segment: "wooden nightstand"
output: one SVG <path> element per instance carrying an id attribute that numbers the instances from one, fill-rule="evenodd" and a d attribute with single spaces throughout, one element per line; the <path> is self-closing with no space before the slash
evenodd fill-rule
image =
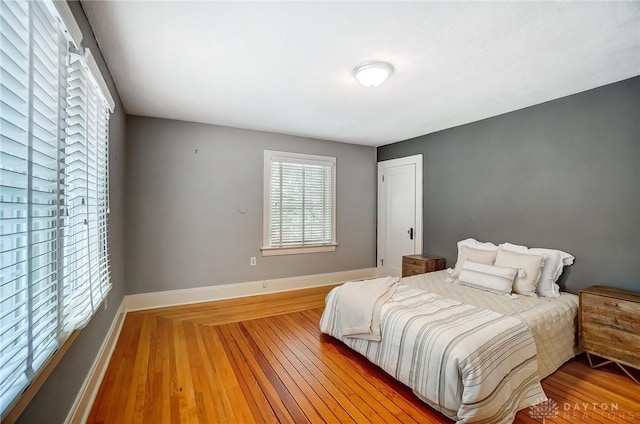
<path id="1" fill-rule="evenodd" d="M 426 255 L 408 255 L 402 257 L 402 277 L 404 277 L 426 273 L 441 270 L 445 268 L 445 258 Z"/>
<path id="2" fill-rule="evenodd" d="M 640 384 L 639 380 L 627 370 L 625 366 L 640 369 L 640 317 L 640 293 L 600 286 L 593 286 L 579 292 L 579 336 L 580 348 L 587 352 L 590 365 L 594 368 L 613 362 L 617 364 L 635 383 Z M 591 354 L 606 358 L 607 361 L 594 365 L 591 358 Z"/>

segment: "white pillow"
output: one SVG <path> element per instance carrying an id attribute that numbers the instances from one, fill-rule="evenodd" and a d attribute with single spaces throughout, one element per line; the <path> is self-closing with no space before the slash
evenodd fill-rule
<path id="1" fill-rule="evenodd" d="M 525 246 L 504 243 L 499 246 L 502 249 L 514 252 L 541 254 L 545 256 L 545 260 L 536 291 L 539 296 L 546 297 L 557 297 L 561 294 L 559 287 L 556 283 L 563 271 L 563 266 L 567 266 L 573 264 L 575 257 L 563 251 L 554 249 L 538 248 L 529 248 Z"/>
<path id="2" fill-rule="evenodd" d="M 471 248 L 466 246 L 460 246 L 457 261 L 454 269 L 450 273 L 452 278 L 457 278 L 461 273 L 464 263 L 467 261 L 491 265 L 494 263 L 498 250 L 488 250 Z"/>
<path id="3" fill-rule="evenodd" d="M 482 242 L 472 238 L 461 240 L 457 243 L 458 245 L 458 255 L 456 258 L 456 267 L 459 263 L 461 268 L 463 262 L 464 264 L 464 259 L 461 264 L 461 260 L 460 255 L 463 247 L 469 247 L 473 249 L 497 251 L 499 247 L 492 243 L 488 242 Z M 455 268 L 448 268 L 447 271 L 450 274 L 454 274 Z M 460 275 L 460 269 L 458 269 L 456 276 Z"/>
<path id="4" fill-rule="evenodd" d="M 519 270 L 518 275 L 514 281 L 513 288 L 513 292 L 519 294 L 529 296 L 536 296 L 536 287 L 540 277 L 542 267 L 545 259 L 543 255 L 537 255 L 526 253 L 518 253 L 502 249 L 497 252 L 496 259 L 494 265 L 500 267 L 511 267 Z"/>
<path id="5" fill-rule="evenodd" d="M 509 267 L 501 267 L 468 261 L 466 261 L 458 278 L 458 284 L 476 288 L 499 294 L 511 294 L 513 284 L 515 278 L 518 273 L 518 269 Z"/>
<path id="6" fill-rule="evenodd" d="M 473 238 L 469 238 L 461 241 L 457 242 L 458 252 L 462 246 L 483 250 L 498 250 L 499 246 L 496 245 L 490 242 L 480 242 Z"/>

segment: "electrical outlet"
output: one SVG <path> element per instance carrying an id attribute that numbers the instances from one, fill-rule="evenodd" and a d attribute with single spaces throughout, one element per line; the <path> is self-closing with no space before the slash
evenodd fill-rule
<path id="1" fill-rule="evenodd" d="M 250 260 L 250 266 L 256 266 L 256 257 L 251 257 Z"/>

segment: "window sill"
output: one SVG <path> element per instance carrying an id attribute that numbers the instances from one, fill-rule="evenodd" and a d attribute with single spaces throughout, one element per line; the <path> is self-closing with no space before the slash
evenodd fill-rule
<path id="1" fill-rule="evenodd" d="M 49 358 L 36 374 L 32 381 L 7 409 L 4 415 L 0 421 L 4 424 L 8 424 L 15 423 L 34 397 L 65 354 L 71 346 L 81 331 L 75 329 Z"/>
<path id="2" fill-rule="evenodd" d="M 283 247 L 262 247 L 262 256 L 275 256 L 286 255 L 303 254 L 312 253 L 331 252 L 335 251 L 338 244 L 334 244 L 313 246 L 305 246 Z"/>

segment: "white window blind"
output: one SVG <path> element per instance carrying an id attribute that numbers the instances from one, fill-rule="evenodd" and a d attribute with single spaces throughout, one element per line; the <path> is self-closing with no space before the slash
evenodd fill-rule
<path id="1" fill-rule="evenodd" d="M 109 114 L 107 102 L 101 95 L 97 85 L 91 76 L 82 57 L 71 53 L 68 82 L 66 133 L 64 150 L 65 156 L 66 206 L 67 224 L 64 229 L 62 260 L 62 274 L 60 280 L 62 296 L 62 320 L 69 329 L 85 325 L 111 288 L 107 242 L 108 187 L 108 122 Z"/>
<path id="2" fill-rule="evenodd" d="M 108 193 L 107 157 L 108 135 L 108 114 L 105 101 L 86 69 L 81 70 L 82 57 L 69 53 L 71 47 L 53 3 L 41 1 L 2 1 L 0 5 L 0 327 L 0 412 L 3 416 L 12 403 L 69 333 L 85 324 L 109 290 L 106 220 Z"/>
<path id="3" fill-rule="evenodd" d="M 265 151 L 265 231 L 263 252 L 278 249 L 305 248 L 324 246 L 334 246 L 331 250 L 335 250 L 335 158 L 270 151 Z M 291 250 L 291 253 L 301 253 L 301 250 Z"/>

